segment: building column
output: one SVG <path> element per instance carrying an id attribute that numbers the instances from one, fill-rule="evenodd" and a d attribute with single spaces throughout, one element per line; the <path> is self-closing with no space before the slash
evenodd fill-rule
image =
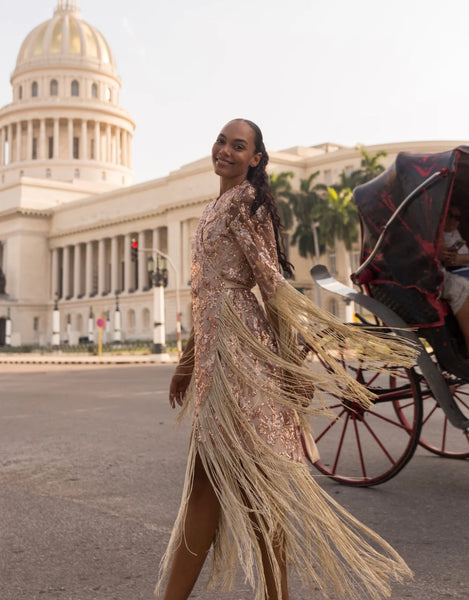
<path id="1" fill-rule="evenodd" d="M 138 290 L 142 292 L 145 287 L 147 287 L 148 282 L 147 267 L 147 254 L 139 251 L 138 258 Z M 143 250 L 145 247 L 145 240 L 146 238 L 144 230 L 138 233 L 138 246 L 139 250 Z"/>
<path id="2" fill-rule="evenodd" d="M 84 160 L 88 158 L 88 151 L 87 128 L 87 123 L 86 119 L 82 119 L 81 136 L 81 145 L 80 158 Z"/>
<path id="3" fill-rule="evenodd" d="M 126 132 L 123 128 L 121 131 L 121 163 L 123 166 L 127 166 L 127 141 Z"/>
<path id="4" fill-rule="evenodd" d="M 132 155 L 132 135 L 129 131 L 128 136 L 128 146 L 127 153 L 128 161 L 128 165 L 127 165 L 129 169 L 132 169 L 133 158 Z"/>
<path id="5" fill-rule="evenodd" d="M 68 159 L 73 159 L 73 119 L 68 119 Z"/>
<path id="6" fill-rule="evenodd" d="M 118 144 L 117 133 L 117 129 L 113 127 L 113 131 L 111 135 L 111 160 L 112 164 L 117 164 L 118 149 L 117 144 Z"/>
<path id="7" fill-rule="evenodd" d="M 119 267 L 118 244 L 118 236 L 111 237 L 111 293 L 114 294 L 118 291 L 118 275 Z"/>
<path id="8" fill-rule="evenodd" d="M 132 286 L 131 281 L 131 271 L 132 273 L 131 264 L 131 234 L 126 234 L 124 237 L 124 275 L 123 290 L 128 292 Z"/>
<path id="9" fill-rule="evenodd" d="M 111 129 L 110 124 L 106 124 L 106 137 L 105 135 L 106 143 L 106 154 L 105 161 L 109 163 L 110 161 L 111 163 Z"/>
<path id="10" fill-rule="evenodd" d="M 91 295 L 93 286 L 93 263 L 92 242 L 90 241 L 86 243 L 85 271 L 85 294 L 88 298 Z"/>
<path id="11" fill-rule="evenodd" d="M 70 246 L 65 246 L 63 249 L 63 296 L 66 300 L 70 295 Z"/>
<path id="12" fill-rule="evenodd" d="M 100 162 L 101 158 L 101 151 L 100 153 L 101 147 L 100 127 L 100 123 L 96 121 L 95 124 L 94 130 L 95 146 L 94 151 L 95 149 L 95 160 Z"/>
<path id="13" fill-rule="evenodd" d="M 38 154 L 40 159 L 42 160 L 46 158 L 46 122 L 45 118 L 44 118 L 40 120 L 39 141 L 39 150 Z"/>
<path id="14" fill-rule="evenodd" d="M 172 260 L 176 269 L 181 277 L 181 225 L 180 221 L 174 221 L 168 224 L 168 255 Z M 168 269 L 168 286 L 174 289 L 176 285 L 174 273 L 172 269 Z"/>
<path id="15" fill-rule="evenodd" d="M 20 120 L 16 125 L 16 148 L 15 161 L 17 162 L 21 161 L 21 149 L 22 127 L 22 123 Z M 10 123 L 9 128 L 9 140 L 12 140 L 9 143 L 9 162 L 12 162 L 13 158 L 13 137 L 12 126 Z"/>
<path id="16" fill-rule="evenodd" d="M 105 291 L 105 266 L 106 268 L 105 261 L 105 239 L 100 239 L 98 243 L 98 295 L 102 296 Z"/>
<path id="17" fill-rule="evenodd" d="M 181 224 L 181 283 L 185 286 L 190 280 L 191 276 L 190 272 L 191 258 L 190 227 L 190 220 L 185 219 Z"/>
<path id="18" fill-rule="evenodd" d="M 33 123 L 31 118 L 27 122 L 27 153 L 26 160 L 31 160 L 32 158 L 32 147 L 33 127 Z"/>
<path id="19" fill-rule="evenodd" d="M 81 245 L 77 243 L 74 247 L 74 271 L 73 294 L 74 298 L 78 298 L 81 293 L 80 285 L 81 279 L 80 274 L 81 276 Z"/>
<path id="20" fill-rule="evenodd" d="M 5 128 L 1 126 L 0 131 L 0 166 L 3 166 L 5 163 Z"/>
<path id="21" fill-rule="evenodd" d="M 160 228 L 157 228 L 153 230 L 153 236 L 152 247 L 155 251 L 155 249 L 160 249 Z"/>
<path id="22" fill-rule="evenodd" d="M 52 249 L 51 272 L 51 298 L 53 299 L 55 298 L 55 294 L 59 292 L 59 269 L 58 252 L 58 248 Z"/>
<path id="23" fill-rule="evenodd" d="M 55 118 L 57 119 L 54 119 L 53 128 L 53 158 L 58 160 L 59 156 L 59 149 L 60 145 L 59 140 L 59 130 L 60 132 L 59 125 L 59 118 Z"/>

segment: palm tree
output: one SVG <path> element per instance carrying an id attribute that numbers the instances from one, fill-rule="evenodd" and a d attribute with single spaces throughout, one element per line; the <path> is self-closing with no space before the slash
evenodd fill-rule
<path id="1" fill-rule="evenodd" d="M 294 177 L 294 172 L 283 172 L 279 173 L 272 173 L 270 176 L 270 186 L 272 194 L 276 201 L 282 225 L 285 231 L 289 230 L 293 225 L 293 214 L 290 206 L 288 202 L 289 196 L 287 195 L 291 193 L 291 186 L 290 179 Z"/>
<path id="2" fill-rule="evenodd" d="M 356 207 L 353 201 L 352 189 L 345 187 L 338 191 L 332 187 L 328 187 L 327 203 L 323 208 L 321 219 L 320 233 L 321 241 L 328 247 L 333 248 L 337 239 L 344 243 L 346 250 L 350 251 L 354 242 L 358 240 L 358 215 Z"/>
<path id="3" fill-rule="evenodd" d="M 386 157 L 387 153 L 384 151 L 380 151 L 374 154 L 368 153 L 365 148 L 361 148 L 361 166 L 357 174 L 357 181 L 355 186 L 349 186 L 353 189 L 357 185 L 362 184 L 373 179 L 385 171 L 385 167 L 381 164 L 380 159 Z"/>
<path id="4" fill-rule="evenodd" d="M 314 184 L 314 181 L 319 174 L 319 171 L 313 173 L 306 179 L 301 179 L 299 192 L 288 192 L 289 205 L 290 203 L 296 223 L 296 228 L 292 237 L 292 245 L 298 244 L 298 249 L 300 256 L 307 258 L 308 256 L 318 258 L 321 251 L 320 245 L 318 242 L 317 230 L 320 225 L 321 216 L 325 201 L 323 190 L 324 186 L 318 184 Z"/>

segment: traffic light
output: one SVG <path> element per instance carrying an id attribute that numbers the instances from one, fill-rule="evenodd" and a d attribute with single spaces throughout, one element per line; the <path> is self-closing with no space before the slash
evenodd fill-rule
<path id="1" fill-rule="evenodd" d="M 132 237 L 131 246 L 131 258 L 132 262 L 137 262 L 138 260 L 138 243 L 137 239 L 133 238 Z"/>

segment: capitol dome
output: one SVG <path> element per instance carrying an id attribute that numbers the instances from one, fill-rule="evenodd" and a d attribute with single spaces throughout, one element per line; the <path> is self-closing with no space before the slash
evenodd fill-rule
<path id="1" fill-rule="evenodd" d="M 15 69 L 11 76 L 12 102 L 0 109 L 0 186 L 15 183 L 25 176 L 71 183 L 77 186 L 85 181 L 91 182 L 97 191 L 133 183 L 132 156 L 132 140 L 135 124 L 129 112 L 118 104 L 121 85 L 113 55 L 106 40 L 96 28 L 83 21 L 77 7 L 77 2 L 72 0 L 58 0 L 52 18 L 35 27 L 26 37 L 19 50 Z"/>
<path id="2" fill-rule="evenodd" d="M 115 61 L 109 46 L 102 34 L 94 27 L 82 20 L 76 1 L 59 0 L 52 18 L 35 27 L 28 35 L 21 46 L 16 63 L 14 75 L 38 66 L 47 64 L 85 66 L 89 68 L 93 66 L 117 76 Z"/>

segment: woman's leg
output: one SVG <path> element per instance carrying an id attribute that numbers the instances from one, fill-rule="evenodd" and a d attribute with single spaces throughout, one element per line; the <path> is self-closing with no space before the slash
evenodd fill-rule
<path id="1" fill-rule="evenodd" d="M 169 576 L 163 600 L 187 600 L 195 584 L 213 540 L 219 520 L 220 510 L 220 504 L 200 460 L 197 455 L 195 463 L 193 487 L 188 502 L 187 511 L 182 538 L 174 554 Z"/>
<path id="2" fill-rule="evenodd" d="M 273 569 L 267 551 L 264 539 L 260 535 L 258 539 L 262 555 L 263 567 L 267 591 L 266 600 L 280 600 L 276 587 Z M 281 584 L 282 600 L 289 600 L 287 581 L 287 573 L 285 557 L 285 549 L 283 543 L 279 542 L 274 548 L 275 556 L 280 569 L 281 579 Z"/>

